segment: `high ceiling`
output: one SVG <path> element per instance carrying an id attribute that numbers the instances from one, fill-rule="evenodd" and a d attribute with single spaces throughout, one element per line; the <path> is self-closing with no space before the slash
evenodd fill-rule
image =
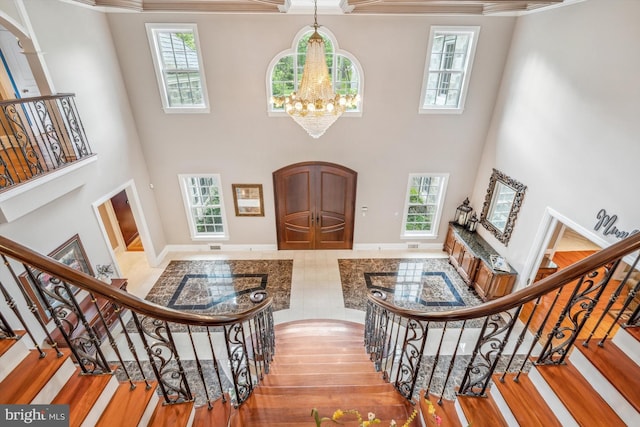
<path id="1" fill-rule="evenodd" d="M 452 14 L 483 15 L 524 12 L 554 5 L 582 0 L 318 0 L 318 14 L 325 14 Z M 74 0 L 78 2 L 93 6 L 102 6 L 106 8 L 114 8 L 141 11 L 203 12 L 254 13 L 291 13 L 304 14 L 313 12 L 313 0 Z"/>

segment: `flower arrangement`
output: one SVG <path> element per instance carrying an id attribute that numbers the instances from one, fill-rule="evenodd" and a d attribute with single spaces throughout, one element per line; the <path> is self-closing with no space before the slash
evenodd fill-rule
<path id="1" fill-rule="evenodd" d="M 340 420 L 346 415 L 352 415 L 356 417 L 359 427 L 368 427 L 382 423 L 380 419 L 376 418 L 375 413 L 369 412 L 366 420 L 363 419 L 360 413 L 356 410 L 348 410 L 344 411 L 340 409 L 336 410 L 332 416 L 333 417 L 321 417 L 315 408 L 311 410 L 311 415 L 314 419 L 317 427 L 321 427 L 321 424 L 326 421 L 330 421 L 337 424 L 340 424 Z M 414 420 L 418 413 L 417 409 L 415 409 L 409 418 L 401 427 L 409 427 L 413 420 Z M 391 420 L 389 427 L 397 427 L 398 425 L 395 420 Z"/>
<path id="2" fill-rule="evenodd" d="M 440 426 L 442 422 L 442 418 L 436 414 L 436 410 L 434 405 L 433 404 L 429 399 L 425 398 L 426 401 L 428 406 L 428 412 L 429 416 L 433 417 L 437 426 Z"/>

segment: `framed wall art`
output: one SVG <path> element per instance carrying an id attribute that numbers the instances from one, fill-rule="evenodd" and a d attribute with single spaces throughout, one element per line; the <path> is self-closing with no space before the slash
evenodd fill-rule
<path id="1" fill-rule="evenodd" d="M 66 265 L 77 270 L 92 276 L 95 275 L 89 262 L 78 234 L 76 234 L 49 254 L 49 256 Z M 35 289 L 36 285 L 32 283 L 31 276 L 24 272 L 18 277 L 21 283 L 35 304 L 40 314 L 44 320 L 51 320 L 51 315 L 46 309 L 46 305 L 42 300 L 39 294 Z M 60 283 L 58 280 L 46 273 L 35 269 L 31 269 L 34 278 L 39 281 L 40 285 L 46 292 L 44 293 L 55 294 L 56 285 Z M 52 296 L 46 296 L 51 306 L 55 307 L 61 303 Z M 78 293 L 80 289 L 69 284 L 71 290 L 74 295 Z"/>
<path id="2" fill-rule="evenodd" d="M 236 216 L 264 216 L 264 209 L 262 184 L 232 184 L 235 212 Z"/>

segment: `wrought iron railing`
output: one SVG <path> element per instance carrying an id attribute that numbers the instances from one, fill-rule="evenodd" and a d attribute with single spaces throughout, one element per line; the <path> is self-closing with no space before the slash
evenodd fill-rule
<path id="1" fill-rule="evenodd" d="M 384 376 L 406 399 L 414 401 L 422 390 L 437 396 L 453 399 L 456 395 L 485 396 L 495 374 L 504 381 L 506 371 L 516 372 L 515 380 L 533 364 L 562 364 L 576 342 L 587 347 L 597 333 L 598 345 L 604 346 L 616 327 L 640 327 L 637 302 L 637 295 L 640 285 L 636 279 L 640 245 L 640 232 L 537 282 L 529 287 L 506 296 L 477 306 L 442 312 L 420 312 L 400 308 L 388 301 L 380 291 L 373 291 L 368 298 L 365 328 L 365 345 L 375 366 Z"/>
<path id="2" fill-rule="evenodd" d="M 121 381 L 128 381 L 132 388 L 142 381 L 150 388 L 154 382 L 166 404 L 194 401 L 212 406 L 212 401 L 220 397 L 225 403 L 229 397 L 236 408 L 248 399 L 256 385 L 269 370 L 275 349 L 272 299 L 264 293 L 256 295 L 256 306 L 242 312 L 213 316 L 178 311 L 151 303 L 33 251 L 0 235 L 0 253 L 6 270 L 0 272 L 0 290 L 19 325 L 11 327 L 2 314 L 0 318 L 0 339 L 19 338 L 14 329 L 22 329 L 31 339 L 35 348 L 45 357 L 44 347 L 48 345 L 56 349 L 58 356 L 64 355 L 59 346 L 68 347 L 75 361 L 84 374 L 102 374 L 115 372 Z M 42 315 L 23 286 L 33 285 L 38 298 L 57 327 L 50 332 Z M 99 305 L 97 297 L 106 298 L 114 311 L 118 326 L 110 325 Z M 87 310 L 80 309 L 86 294 L 96 309 L 97 317 L 87 318 Z M 5 285 L 7 278 L 11 279 L 21 292 L 17 295 Z M 83 291 L 74 294 L 73 286 Z M 19 279 L 25 277 L 28 283 L 22 283 Z M 0 304 L 0 314 L 6 305 Z M 105 331 L 100 337 L 97 331 Z M 44 344 L 38 337 L 44 336 Z"/>
<path id="3" fill-rule="evenodd" d="M 75 102 L 75 94 L 59 94 L 55 95 L 0 101 L 0 191 L 17 185 L 85 158 L 93 154 L 85 133 Z"/>

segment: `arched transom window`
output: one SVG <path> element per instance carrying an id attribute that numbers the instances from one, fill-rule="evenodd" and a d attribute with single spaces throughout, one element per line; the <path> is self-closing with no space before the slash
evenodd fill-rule
<path id="1" fill-rule="evenodd" d="M 272 100 L 272 96 L 285 96 L 297 91 L 302 75 L 305 61 L 308 40 L 313 33 L 313 27 L 306 27 L 297 34 L 292 44 L 292 48 L 284 51 L 275 56 L 267 69 L 267 92 L 268 112 L 277 114 L 285 111 L 283 106 L 276 107 Z M 336 39 L 331 32 L 324 28 L 319 28 L 318 31 L 325 43 L 325 54 L 330 77 L 331 77 L 334 91 L 340 94 L 360 94 L 360 100 L 358 104 L 344 113 L 348 115 L 360 115 L 362 111 L 363 85 L 363 71 L 357 59 L 349 53 L 339 49 Z"/>

